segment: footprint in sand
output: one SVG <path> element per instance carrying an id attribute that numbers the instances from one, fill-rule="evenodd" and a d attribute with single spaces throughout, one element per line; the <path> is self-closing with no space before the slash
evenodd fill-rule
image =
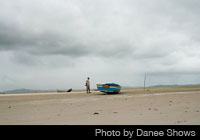
<path id="1" fill-rule="evenodd" d="M 183 121 L 177 121 L 178 124 L 182 122 Z"/>
<path id="2" fill-rule="evenodd" d="M 185 110 L 186 108 L 185 112 L 189 112 L 187 110 L 190 108 L 186 107 Z"/>
<path id="3" fill-rule="evenodd" d="M 160 109 L 154 108 L 154 111 L 158 111 Z"/>
<path id="4" fill-rule="evenodd" d="M 177 121 L 178 124 L 184 122 L 188 122 L 185 120 L 183 121 Z"/>
<path id="5" fill-rule="evenodd" d="M 99 115 L 99 113 L 98 112 L 94 112 L 93 115 Z"/>

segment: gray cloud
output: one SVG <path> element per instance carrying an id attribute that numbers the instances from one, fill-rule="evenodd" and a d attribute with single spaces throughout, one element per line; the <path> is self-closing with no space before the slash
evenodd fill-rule
<path id="1" fill-rule="evenodd" d="M 122 84 L 141 85 L 144 73 L 161 76 L 161 83 L 165 84 L 164 79 L 169 77 L 174 74 L 179 74 L 186 78 L 189 73 L 191 83 L 200 82 L 195 79 L 192 82 L 192 77 L 199 75 L 200 65 L 200 59 L 199 55 L 200 51 L 200 26 L 199 11 L 200 2 L 197 0 L 153 0 L 149 1 L 143 0 L 100 0 L 102 1 L 87 0 L 83 1 L 79 0 L 64 0 L 54 1 L 42 0 L 44 1 L 22 0 L 17 1 L 12 0 L 0 1 L 0 53 L 6 61 L 0 61 L 4 68 L 1 75 L 2 79 L 10 79 L 18 80 L 18 74 L 22 77 L 21 84 L 23 85 L 23 78 L 30 74 L 31 85 L 39 86 L 34 82 L 33 77 L 45 75 L 48 82 L 48 75 L 57 75 L 64 84 L 64 77 L 69 77 L 75 81 L 67 82 L 69 85 L 78 87 L 76 81 L 85 76 L 92 75 L 97 80 L 93 82 L 104 81 L 120 81 Z M 25 72 L 26 76 L 22 75 L 12 70 L 14 66 Z M 44 84 L 44 88 L 56 83 Z M 48 74 L 45 73 L 47 69 L 51 69 Z M 26 71 L 37 71 L 32 74 Z M 5 72 L 10 72 L 10 77 Z M 129 78 L 134 76 L 136 80 Z M 9 85 L 9 81 L 7 80 L 6 84 Z M 2 89 L 8 86 L 5 84 Z M 157 83 L 153 81 L 151 84 Z M 157 78 L 158 83 L 160 78 Z"/>

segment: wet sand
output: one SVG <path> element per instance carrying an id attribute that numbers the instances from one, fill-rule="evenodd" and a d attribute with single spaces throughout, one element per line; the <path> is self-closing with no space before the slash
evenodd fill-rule
<path id="1" fill-rule="evenodd" d="M 94 91 L 90 94 L 86 94 L 85 92 L 55 93 L 9 94 L 4 94 L 0 95 L 0 124 L 13 125 L 17 124 L 22 125 L 46 125 L 56 124 L 61 125 L 200 125 L 200 91 L 194 91 L 154 93 L 134 93 L 134 89 L 128 91 L 124 90 L 119 94 L 109 95 Z"/>

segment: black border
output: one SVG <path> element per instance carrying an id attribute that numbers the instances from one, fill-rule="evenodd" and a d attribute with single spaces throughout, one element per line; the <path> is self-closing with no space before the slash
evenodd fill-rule
<path id="1" fill-rule="evenodd" d="M 19 139 L 23 138 L 27 139 L 34 138 L 32 139 L 44 138 L 59 139 L 63 140 L 71 138 L 79 138 L 83 139 L 86 138 L 105 139 L 109 138 L 110 139 L 111 137 L 117 139 L 137 139 L 150 137 L 154 138 L 158 138 L 160 139 L 164 137 L 169 138 L 175 137 L 176 138 L 190 138 L 199 139 L 200 137 L 200 125 L 0 125 L 0 131 L 1 137 L 9 138 L 14 137 L 15 139 L 19 138 Z M 138 130 L 138 132 L 145 131 L 147 132 L 151 131 L 155 132 L 156 131 L 163 131 L 165 135 L 161 136 L 137 136 L 142 134 L 141 133 L 137 135 L 136 131 Z M 105 133 L 109 131 L 112 132 L 120 131 L 120 135 L 118 136 L 105 136 Z M 123 130 L 130 131 L 134 131 L 132 137 L 124 136 L 123 132 L 125 131 Z M 184 133 L 179 131 L 188 131 L 190 136 L 176 136 L 176 134 L 182 134 Z M 173 131 L 175 135 L 173 136 L 169 136 L 167 135 L 167 131 L 168 129 L 173 130 Z M 99 134 L 95 133 L 96 129 L 103 131 L 105 132 L 101 134 Z M 195 132 L 195 137 L 194 135 Z"/>

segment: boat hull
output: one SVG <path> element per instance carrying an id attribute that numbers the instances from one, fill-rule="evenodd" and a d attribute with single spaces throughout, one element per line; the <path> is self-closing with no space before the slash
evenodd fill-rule
<path id="1" fill-rule="evenodd" d="M 97 84 L 97 89 L 102 92 L 107 93 L 119 93 L 121 89 L 121 87 L 119 85 L 115 84 Z"/>

